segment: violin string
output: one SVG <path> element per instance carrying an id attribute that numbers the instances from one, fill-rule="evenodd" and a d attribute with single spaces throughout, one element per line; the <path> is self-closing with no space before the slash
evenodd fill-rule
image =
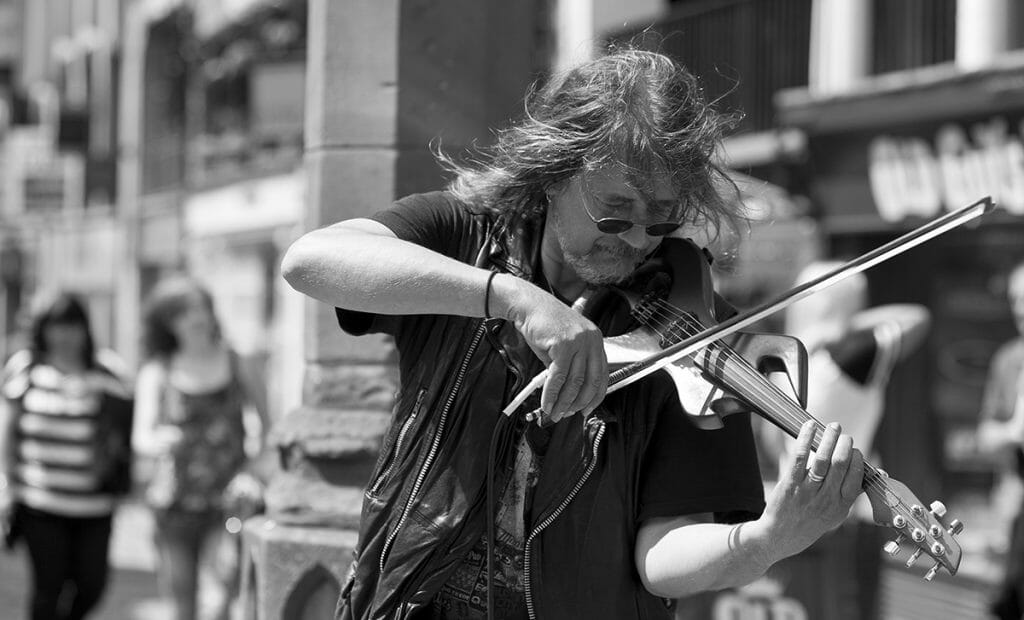
<path id="1" fill-rule="evenodd" d="M 678 311 L 672 306 L 666 302 L 661 302 L 662 308 L 668 315 L 666 320 L 673 319 L 666 327 L 670 332 L 676 330 L 687 336 L 692 334 L 683 328 L 684 326 L 694 330 L 704 329 L 701 323 L 687 314 Z M 738 380 L 740 385 L 761 397 L 769 400 L 773 398 L 787 406 L 796 407 L 792 400 L 774 386 L 763 381 L 753 381 L 743 378 Z M 869 476 L 864 486 L 883 493 L 891 490 L 878 473 L 870 464 L 865 463 Z M 727 347 L 715 346 L 714 350 L 720 355 L 737 363 L 749 373 L 760 374 L 743 358 Z M 816 421 L 816 431 L 823 431 L 823 427 L 820 422 L 801 408 L 797 407 L 807 418 Z M 789 423 L 794 423 L 794 433 L 799 424 L 799 417 L 787 415 Z M 902 500 L 896 494 L 889 494 L 888 497 L 896 497 L 899 506 L 906 508 Z M 761 389 L 767 385 L 767 389 Z"/>
<path id="2" fill-rule="evenodd" d="M 658 318 L 665 321 L 665 328 L 671 332 L 675 330 L 678 334 L 669 333 L 669 336 L 689 337 L 705 327 L 688 313 L 661 299 L 656 299 L 648 303 L 654 315 L 659 313 Z M 797 405 L 775 386 L 764 381 L 753 381 L 740 377 L 739 384 L 754 394 L 769 401 L 775 400 L 783 403 L 785 407 L 796 407 L 809 419 L 814 421 L 816 433 L 824 431 L 824 426 L 817 419 Z M 873 488 L 891 498 L 895 497 L 899 505 L 905 507 L 903 500 L 893 492 L 876 468 L 865 462 L 865 468 L 870 474 L 864 486 Z M 760 375 L 742 356 L 727 347 L 713 345 L 707 348 L 716 350 L 719 355 L 740 365 L 746 371 Z M 794 433 L 802 424 L 798 416 L 786 412 L 785 421 L 793 425 Z M 645 322 L 639 311 L 636 316 L 641 322 Z"/>
<path id="3" fill-rule="evenodd" d="M 763 381 L 752 381 L 745 378 L 741 378 L 737 380 L 740 385 L 763 399 L 780 401 L 786 407 L 798 408 L 809 419 L 814 421 L 816 425 L 816 432 L 823 432 L 824 426 L 811 415 L 801 408 L 796 407 L 795 403 L 774 386 Z M 680 311 L 666 302 L 659 300 L 662 309 L 667 316 L 666 321 L 671 320 L 666 326 L 669 331 L 677 330 L 684 336 L 693 335 L 684 326 L 693 330 L 704 329 L 699 321 Z M 743 358 L 727 347 L 721 347 L 715 346 L 714 350 L 724 357 L 736 363 L 749 373 L 760 374 Z M 876 470 L 869 463 L 864 464 L 871 474 L 866 485 L 872 485 L 877 489 L 887 490 L 888 486 L 882 483 L 874 484 Z M 784 414 L 787 422 L 793 424 L 793 435 L 802 423 L 797 415 Z"/>
<path id="4" fill-rule="evenodd" d="M 668 319 L 672 319 L 665 327 L 670 331 L 677 330 L 685 337 L 693 334 L 683 329 L 684 325 L 693 329 L 704 329 L 700 322 L 681 312 L 666 302 L 661 302 L 662 308 L 668 315 Z M 775 399 L 787 406 L 795 406 L 792 400 L 774 386 L 760 381 L 755 382 L 743 378 L 738 380 L 740 386 L 744 387 L 762 398 L 770 400 Z M 865 462 L 865 468 L 870 471 L 865 486 L 883 492 L 890 490 L 871 465 Z M 714 350 L 724 357 L 728 358 L 744 367 L 749 372 L 759 374 L 740 356 L 726 347 L 715 346 Z M 801 409 L 808 419 L 814 420 L 816 424 L 816 432 L 823 432 L 823 425 L 807 412 Z M 800 424 L 798 417 L 786 414 L 787 422 L 794 424 L 794 431 Z M 899 504 L 903 505 L 902 500 L 896 495 Z M 767 385 L 769 389 L 761 389 Z"/>

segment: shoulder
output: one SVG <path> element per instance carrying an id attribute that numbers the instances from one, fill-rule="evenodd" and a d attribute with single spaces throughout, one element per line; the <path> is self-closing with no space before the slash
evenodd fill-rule
<path id="1" fill-rule="evenodd" d="M 137 390 L 142 390 L 159 387 L 165 382 L 168 372 L 167 365 L 165 361 L 157 359 L 150 359 L 143 363 L 137 374 L 136 381 L 136 386 Z"/>
<path id="2" fill-rule="evenodd" d="M 110 349 L 103 348 L 96 351 L 95 358 L 96 367 L 101 370 L 126 383 L 130 383 L 132 378 L 132 374 L 128 366 L 123 359 L 117 353 Z"/>
<path id="3" fill-rule="evenodd" d="M 1017 338 L 1001 345 L 994 353 L 989 363 L 988 370 L 988 382 L 1010 386 L 1016 385 L 1016 380 L 1024 371 L 1024 338 Z"/>
<path id="4" fill-rule="evenodd" d="M 27 348 L 16 352 L 10 356 L 4 366 L 3 373 L 5 377 L 22 372 L 26 371 L 32 362 L 32 354 Z"/>
<path id="5" fill-rule="evenodd" d="M 997 348 L 992 358 L 992 365 L 1003 367 L 1012 367 L 1018 365 L 1024 365 L 1024 338 L 1016 338 L 1004 343 Z"/>
<path id="6" fill-rule="evenodd" d="M 395 201 L 390 207 L 375 214 L 374 219 L 400 216 L 409 219 L 452 221 L 462 221 L 487 216 L 486 212 L 469 203 L 461 200 L 449 191 L 433 191 L 408 195 Z"/>
<path id="7" fill-rule="evenodd" d="M 107 349 L 101 349 L 96 351 L 95 362 L 95 377 L 97 388 L 113 396 L 128 399 L 131 395 L 131 387 L 133 379 L 126 363 L 114 351 Z"/>
<path id="8" fill-rule="evenodd" d="M 413 242 L 446 255 L 463 258 L 463 254 L 480 245 L 491 227 L 492 219 L 491 215 L 475 206 L 461 200 L 449 191 L 437 191 L 406 196 L 395 202 L 389 208 L 371 215 L 370 219 L 384 225 L 401 240 Z"/>
<path id="9" fill-rule="evenodd" d="M 2 393 L 5 398 L 12 399 L 20 398 L 29 387 L 29 371 L 32 365 L 32 353 L 27 350 L 22 350 L 13 354 L 5 364 L 3 370 Z"/>

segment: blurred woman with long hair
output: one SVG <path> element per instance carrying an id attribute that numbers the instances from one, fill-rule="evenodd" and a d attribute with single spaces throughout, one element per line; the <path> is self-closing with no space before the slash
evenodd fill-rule
<path id="1" fill-rule="evenodd" d="M 225 489 L 246 466 L 244 406 L 251 403 L 262 418 L 262 429 L 266 429 L 265 408 L 255 379 L 246 374 L 238 356 L 223 339 L 209 292 L 193 278 L 175 277 L 158 283 L 144 304 L 145 361 L 139 371 L 136 393 L 136 420 L 133 444 L 137 453 L 151 460 L 144 498 L 154 514 L 159 561 L 158 574 L 161 586 L 173 605 L 175 620 L 192 620 L 196 615 L 199 574 L 203 559 L 223 536 Z M 226 618 L 237 582 L 237 563 L 229 561 L 229 565 L 216 567 L 221 588 L 214 617 Z"/>

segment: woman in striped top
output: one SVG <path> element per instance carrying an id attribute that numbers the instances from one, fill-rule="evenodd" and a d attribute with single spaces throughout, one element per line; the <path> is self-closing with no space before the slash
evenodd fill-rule
<path id="1" fill-rule="evenodd" d="M 107 582 L 109 540 L 117 493 L 110 485 L 111 429 L 103 407 L 114 401 L 125 403 L 131 390 L 111 368 L 111 355 L 96 354 L 85 304 L 74 294 L 60 293 L 35 306 L 30 327 L 30 347 L 13 355 L 6 365 L 0 421 L 0 488 L 0 510 L 16 512 L 17 526 L 27 546 L 34 588 L 30 596 L 31 619 L 81 619 L 99 602 Z M 121 425 L 122 439 L 113 443 L 127 451 L 130 426 Z M 66 587 L 70 595 L 60 596 Z"/>

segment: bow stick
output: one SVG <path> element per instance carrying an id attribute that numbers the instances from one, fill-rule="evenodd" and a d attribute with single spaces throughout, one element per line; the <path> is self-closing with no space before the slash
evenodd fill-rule
<path id="1" fill-rule="evenodd" d="M 676 361 L 694 353 L 704 347 L 776 312 L 800 300 L 912 248 L 992 210 L 995 206 L 990 196 L 986 196 L 971 204 L 937 218 L 898 238 L 858 257 L 817 278 L 795 287 L 764 303 L 746 312 L 738 314 L 703 331 L 611 373 L 606 394 L 610 394 Z M 502 411 L 506 415 L 510 415 L 535 391 L 542 386 L 547 377 L 547 369 L 533 378 Z"/>

